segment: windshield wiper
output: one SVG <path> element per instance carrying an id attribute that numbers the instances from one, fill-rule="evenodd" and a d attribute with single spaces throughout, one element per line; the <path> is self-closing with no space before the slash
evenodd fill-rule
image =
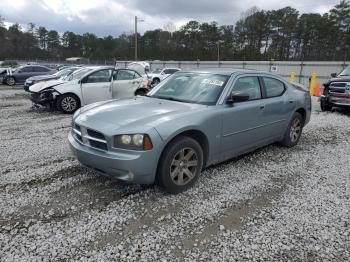
<path id="1" fill-rule="evenodd" d="M 154 96 L 150 96 L 148 97 L 153 97 L 155 98 L 167 100 L 186 103 L 191 103 L 190 101 L 186 101 L 186 100 L 179 99 L 172 97 L 155 96 Z"/>

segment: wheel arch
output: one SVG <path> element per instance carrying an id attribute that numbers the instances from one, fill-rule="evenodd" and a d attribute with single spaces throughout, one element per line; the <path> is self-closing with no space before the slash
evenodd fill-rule
<path id="1" fill-rule="evenodd" d="M 78 102 L 78 106 L 77 108 L 78 110 L 81 106 L 82 108 L 82 102 L 80 97 L 76 94 L 72 92 L 69 92 L 65 93 L 60 93 L 57 97 L 56 95 L 55 101 L 56 102 L 54 102 L 57 107 L 61 110 L 58 104 L 57 104 L 60 98 L 61 97 L 67 95 L 71 95 L 76 97 Z"/>
<path id="2" fill-rule="evenodd" d="M 304 108 L 300 107 L 301 108 L 298 108 L 295 112 L 299 113 L 302 117 L 303 122 L 303 126 L 304 125 L 306 118 L 306 110 Z"/>
<path id="3" fill-rule="evenodd" d="M 180 132 L 174 135 L 170 138 L 168 139 L 166 144 L 165 145 L 162 149 L 158 162 L 157 168 L 158 170 L 159 164 L 160 162 L 166 149 L 173 141 L 179 137 L 184 136 L 189 137 L 193 139 L 198 142 L 201 147 L 203 151 L 203 167 L 206 167 L 207 161 L 208 163 L 209 153 L 209 141 L 206 135 L 201 131 L 197 129 L 186 129 L 188 130 L 183 130 Z"/>

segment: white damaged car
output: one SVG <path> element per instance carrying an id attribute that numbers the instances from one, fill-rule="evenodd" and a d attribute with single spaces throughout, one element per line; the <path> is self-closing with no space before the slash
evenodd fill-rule
<path id="1" fill-rule="evenodd" d="M 148 80 L 133 69 L 116 69 L 110 66 L 104 66 L 102 67 L 86 67 L 76 71 L 72 74 L 62 79 L 35 84 L 28 89 L 31 94 L 30 99 L 35 105 L 48 106 L 56 108 L 65 113 L 74 113 L 78 108 L 95 102 L 130 97 L 137 95 L 144 95 L 149 91 L 147 86 Z"/>

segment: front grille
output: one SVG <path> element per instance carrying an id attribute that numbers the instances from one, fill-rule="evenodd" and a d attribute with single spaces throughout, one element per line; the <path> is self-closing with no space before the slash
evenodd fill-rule
<path id="1" fill-rule="evenodd" d="M 330 92 L 339 93 L 345 93 L 345 89 L 340 88 L 336 88 L 332 87 L 330 88 Z"/>
<path id="2" fill-rule="evenodd" d="M 101 133 L 91 129 L 87 129 L 87 134 L 91 137 L 103 140 L 105 140 L 105 136 Z"/>
<path id="3" fill-rule="evenodd" d="M 74 127 L 77 131 L 81 132 L 81 127 L 77 124 L 75 122 Z"/>
<path id="4" fill-rule="evenodd" d="M 74 122 L 73 127 L 73 133 L 77 140 L 88 146 L 101 150 L 108 151 L 107 142 L 104 135 L 101 133 L 97 131 L 87 128 L 81 126 Z"/>
<path id="5" fill-rule="evenodd" d="M 346 84 L 348 83 L 342 82 L 334 82 L 329 85 L 332 87 L 346 87 Z"/>
<path id="6" fill-rule="evenodd" d="M 89 139 L 89 142 L 92 147 L 103 150 L 107 151 L 108 150 L 107 145 L 106 143 L 101 142 Z"/>

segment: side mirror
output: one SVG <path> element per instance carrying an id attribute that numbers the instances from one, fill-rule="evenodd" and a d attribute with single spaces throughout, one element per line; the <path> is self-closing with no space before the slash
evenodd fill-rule
<path id="1" fill-rule="evenodd" d="M 164 75 L 165 74 L 164 70 L 162 73 L 161 71 L 161 75 Z"/>
<path id="2" fill-rule="evenodd" d="M 228 104 L 232 104 L 236 102 L 243 102 L 248 101 L 250 97 L 247 93 L 239 92 L 232 92 L 230 97 L 228 98 L 227 102 Z"/>
<path id="3" fill-rule="evenodd" d="M 337 75 L 337 73 L 332 73 L 331 76 L 333 78 L 335 78 Z"/>

